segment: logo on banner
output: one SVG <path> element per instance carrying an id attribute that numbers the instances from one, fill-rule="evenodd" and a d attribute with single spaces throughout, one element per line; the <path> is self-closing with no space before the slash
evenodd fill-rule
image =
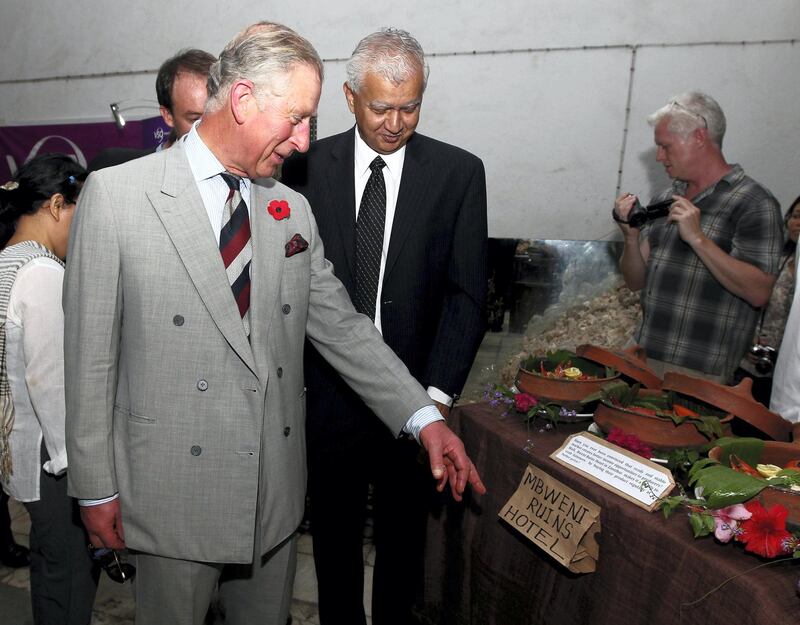
<path id="1" fill-rule="evenodd" d="M 72 155 L 65 151 L 68 155 L 72 156 L 75 161 L 80 165 L 85 168 L 88 163 L 82 151 L 76 143 L 70 139 L 66 137 L 58 135 L 49 135 L 40 139 L 34 144 L 26 157 L 20 161 L 23 163 L 38 155 L 43 145 L 50 140 L 60 140 L 66 143 L 72 149 Z M 6 160 L 12 177 L 16 175 L 18 167 L 13 155 L 7 153 Z"/>

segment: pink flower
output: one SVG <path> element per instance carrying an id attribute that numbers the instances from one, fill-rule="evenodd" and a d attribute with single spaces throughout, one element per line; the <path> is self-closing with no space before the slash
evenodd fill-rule
<path id="1" fill-rule="evenodd" d="M 535 407 L 538 403 L 537 399 L 533 396 L 527 393 L 519 393 L 514 396 L 515 409 L 520 412 L 527 413 L 531 408 Z"/>
<path id="2" fill-rule="evenodd" d="M 724 543 L 729 542 L 738 532 L 739 521 L 750 519 L 752 514 L 743 504 L 735 504 L 725 508 L 711 511 L 713 517 L 715 522 L 715 537 L 720 541 Z"/>

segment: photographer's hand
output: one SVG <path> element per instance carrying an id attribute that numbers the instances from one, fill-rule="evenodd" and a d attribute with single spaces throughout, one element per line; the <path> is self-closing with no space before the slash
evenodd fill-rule
<path id="1" fill-rule="evenodd" d="M 637 199 L 635 195 L 627 193 L 619 197 L 615 200 L 614 209 L 618 217 L 627 222 L 630 213 Z M 638 229 L 630 227 L 628 224 L 617 222 L 619 226 L 626 238 L 630 237 L 638 239 L 639 231 Z"/>
<path id="2" fill-rule="evenodd" d="M 620 269 L 622 273 L 627 287 L 634 291 L 643 288 L 645 283 L 646 265 L 650 250 L 647 238 L 639 241 L 640 229 L 632 228 L 626 224 L 618 223 L 624 237 L 624 246 L 622 256 L 620 260 Z M 615 203 L 615 210 L 620 218 L 627 220 L 637 198 L 629 192 L 616 199 Z"/>
<path id="3" fill-rule="evenodd" d="M 674 202 L 667 217 L 668 221 L 677 224 L 681 239 L 693 248 L 700 244 L 706 238 L 701 228 L 700 213 L 700 209 L 685 197 L 677 195 L 672 195 Z"/>

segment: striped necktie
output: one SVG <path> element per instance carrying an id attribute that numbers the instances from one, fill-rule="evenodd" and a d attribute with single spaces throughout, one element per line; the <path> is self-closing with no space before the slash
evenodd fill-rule
<path id="1" fill-rule="evenodd" d="M 249 216 L 247 206 L 240 193 L 240 178 L 226 172 L 220 174 L 229 189 L 222 217 L 223 222 L 220 234 L 220 250 L 234 298 L 237 304 L 242 320 L 245 332 L 249 336 L 250 331 L 249 314 L 251 281 L 250 274 L 252 251 Z"/>
<path id="2" fill-rule="evenodd" d="M 386 190 L 382 169 L 386 163 L 378 156 L 370 164 L 371 174 L 366 184 L 360 205 L 356 226 L 356 253 L 355 290 L 353 302 L 357 311 L 369 316 L 374 322 L 383 244 L 386 208 Z"/>

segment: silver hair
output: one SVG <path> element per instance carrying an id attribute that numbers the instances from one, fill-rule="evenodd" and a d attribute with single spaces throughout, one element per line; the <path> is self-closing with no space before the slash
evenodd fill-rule
<path id="1" fill-rule="evenodd" d="M 701 92 L 686 92 L 672 97 L 668 103 L 649 116 L 647 120 L 651 126 L 655 126 L 663 119 L 669 117 L 668 130 L 686 137 L 697 128 L 707 128 L 711 139 L 721 148 L 726 129 L 726 118 L 719 104 L 710 96 Z"/>
<path id="2" fill-rule="evenodd" d="M 248 79 L 254 83 L 256 96 L 260 106 L 268 95 L 275 96 L 284 85 L 287 74 L 298 65 L 307 65 L 316 71 L 321 83 L 324 73 L 323 64 L 317 52 L 308 41 L 286 26 L 269 22 L 260 22 L 250 26 L 239 33 L 226 46 L 210 69 L 208 80 L 208 97 L 206 108 L 208 112 L 216 111 L 222 106 L 234 82 L 241 79 Z"/>
<path id="3" fill-rule="evenodd" d="M 418 41 L 405 30 L 387 27 L 367 36 L 359 42 L 347 63 L 347 84 L 353 92 L 359 92 L 367 73 L 374 73 L 397 85 L 419 73 L 422 78 L 424 91 L 427 84 L 429 68 L 426 62 L 423 50 Z"/>

